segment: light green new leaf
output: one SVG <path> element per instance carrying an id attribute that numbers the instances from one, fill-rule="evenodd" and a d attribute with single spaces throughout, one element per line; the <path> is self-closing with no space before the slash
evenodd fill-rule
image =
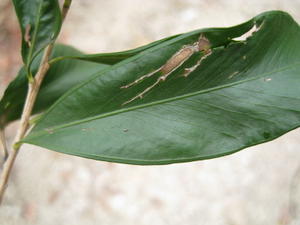
<path id="1" fill-rule="evenodd" d="M 288 14 L 278 11 L 270 11 L 257 16 L 247 22 L 235 27 L 204 29 L 184 34 L 148 49 L 103 71 L 69 91 L 52 106 L 23 141 L 64 153 L 99 160 L 136 164 L 163 164 L 212 158 L 230 154 L 247 147 L 271 140 L 287 132 L 300 126 L 300 27 Z M 203 60 L 199 67 L 187 77 L 182 76 L 185 68 L 195 65 L 203 53 L 196 54 L 170 75 L 166 81 L 161 83 L 145 95 L 142 99 L 138 99 L 127 105 L 121 105 L 155 82 L 159 73 L 130 88 L 122 89 L 119 88 L 160 67 L 177 51 L 183 46 L 194 43 L 201 33 L 211 41 L 213 53 Z M 254 32 L 245 41 L 234 41 L 233 38 L 239 37 L 250 30 Z"/>
<path id="2" fill-rule="evenodd" d="M 22 56 L 24 64 L 29 67 L 32 61 L 37 54 L 50 43 L 56 38 L 60 30 L 61 24 L 61 14 L 59 5 L 57 0 L 13 0 L 14 7 L 18 18 L 22 34 Z"/>
<path id="3" fill-rule="evenodd" d="M 37 98 L 33 113 L 37 113 L 47 109 L 60 97 L 67 91 L 74 86 L 91 77 L 95 73 L 109 67 L 108 65 L 72 59 L 67 59 L 58 61 L 52 65 L 46 75 Z M 25 69 L 23 66 L 20 70 L 16 78 L 9 84 L 0 102 L 0 117 L 1 125 L 4 126 L 8 123 L 19 118 L 21 114 L 25 100 L 28 87 L 28 82 Z M 67 55 L 78 55 L 82 53 L 72 47 L 64 45 L 55 45 L 51 58 Z M 32 70 L 35 75 L 38 68 L 42 54 L 40 53 L 32 63 Z"/>

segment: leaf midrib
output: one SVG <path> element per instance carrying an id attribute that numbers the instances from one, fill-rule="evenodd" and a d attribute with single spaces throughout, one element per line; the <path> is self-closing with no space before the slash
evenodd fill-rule
<path id="1" fill-rule="evenodd" d="M 35 25 L 34 28 L 35 28 L 32 41 L 32 45 L 31 45 L 27 59 L 27 63 L 25 64 L 29 65 L 30 64 L 33 52 L 33 49 L 34 51 L 37 35 L 37 33 L 39 29 L 39 22 L 41 17 L 41 13 L 42 7 L 44 0 L 42 0 L 39 5 L 37 12 L 37 16 L 35 21 Z"/>
<path id="2" fill-rule="evenodd" d="M 166 41 L 166 42 L 161 44 L 145 50 L 145 52 L 150 53 L 152 53 L 159 49 L 161 50 L 162 48 L 167 47 L 179 40 L 183 40 L 187 37 L 192 36 L 201 32 L 203 32 L 206 30 L 212 31 L 216 30 L 225 29 L 223 28 L 202 28 L 204 29 L 199 29 L 192 32 L 185 33 L 174 38 Z M 108 68 L 101 71 L 98 75 L 97 73 L 89 79 L 70 90 L 67 95 L 62 96 L 58 101 L 54 103 L 44 115 L 44 116 L 48 114 L 54 109 L 56 105 L 57 105 L 77 90 L 82 87 L 83 87 L 88 84 L 95 79 L 97 79 L 105 73 L 110 70 L 112 70 L 112 68 Z M 113 69 L 117 69 L 125 64 L 130 63 L 132 63 L 140 59 L 140 54 L 136 54 L 138 55 L 133 56 L 127 60 L 122 61 L 113 66 L 112 65 Z M 215 47 L 211 49 L 216 49 L 220 47 L 221 46 L 215 46 Z M 251 20 L 244 22 L 247 23 L 253 20 L 252 18 Z M 43 121 L 43 117 L 40 121 Z"/>
<path id="3" fill-rule="evenodd" d="M 247 82 L 256 80 L 262 78 L 263 76 L 287 70 L 295 66 L 300 65 L 300 60 L 299 62 L 283 67 L 279 69 L 264 73 L 252 78 L 239 81 L 228 84 L 215 87 L 204 90 L 198 91 L 191 93 L 173 97 L 161 100 L 148 103 L 122 109 L 116 110 L 112 112 L 105 113 L 95 116 L 84 119 L 79 120 L 61 125 L 56 126 L 47 128 L 43 128 L 43 129 L 36 132 L 33 132 L 33 135 L 28 135 L 31 136 L 35 136 L 33 137 L 41 136 L 46 132 L 44 129 L 51 129 L 51 131 L 53 131 L 68 127 L 95 120 L 119 114 L 126 112 L 132 111 L 138 109 L 145 108 L 156 105 L 174 101 L 190 97 L 197 95 L 206 93 L 238 85 Z"/>

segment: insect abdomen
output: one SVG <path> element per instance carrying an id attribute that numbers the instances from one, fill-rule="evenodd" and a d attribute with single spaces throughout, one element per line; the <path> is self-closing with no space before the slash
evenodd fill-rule
<path id="1" fill-rule="evenodd" d="M 182 49 L 168 60 L 164 66 L 161 69 L 162 74 L 167 74 L 171 72 L 177 68 L 181 65 L 194 53 L 194 49 L 192 47 L 190 48 L 184 48 Z"/>

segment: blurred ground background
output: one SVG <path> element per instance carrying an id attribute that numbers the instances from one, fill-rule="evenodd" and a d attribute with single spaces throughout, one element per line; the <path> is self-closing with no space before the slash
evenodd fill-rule
<path id="1" fill-rule="evenodd" d="M 232 155 L 217 159 L 165 166 L 154 166 L 148 167 L 125 165 L 94 161 L 61 154 L 27 145 L 20 152 L 9 184 L 4 203 L 0 208 L 0 225 L 64 225 L 92 225 L 96 224 L 111 225 L 231 225 L 299 225 L 300 189 L 300 171 L 296 172 L 300 164 L 300 129 L 291 132 L 271 142 L 253 147 Z M 204 27 L 229 26 L 243 22 L 260 13 L 267 10 L 277 9 L 289 12 L 299 24 L 300 20 L 300 0 L 253 0 L 249 1 L 239 0 L 119 0 L 74 0 L 72 8 L 63 27 L 63 31 L 60 37 L 61 42 L 71 44 L 84 51 L 89 53 L 119 51 L 136 47 L 170 35 Z M 5 87 L 15 75 L 21 63 L 19 54 L 20 38 L 17 22 L 9 0 L 0 0 L 0 89 L 2 94 Z M 9 127 L 7 135 L 10 141 L 18 124 L 14 123 Z"/>

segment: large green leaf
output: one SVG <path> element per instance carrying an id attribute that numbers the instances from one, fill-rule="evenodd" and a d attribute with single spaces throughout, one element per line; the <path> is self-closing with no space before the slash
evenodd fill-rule
<path id="1" fill-rule="evenodd" d="M 92 76 L 95 72 L 100 71 L 108 67 L 108 65 L 72 59 L 64 59 L 66 60 L 59 61 L 53 64 L 47 73 L 45 79 L 42 84 L 34 109 L 33 113 L 40 112 L 48 108 L 62 95 L 71 88 L 79 83 Z M 2 126 L 9 122 L 19 118 L 21 114 L 25 99 L 28 87 L 28 81 L 26 75 L 26 70 L 23 66 L 17 76 L 10 84 L 7 88 L 0 102 L 0 119 Z M 56 45 L 53 51 L 52 58 L 59 56 L 70 55 L 78 55 L 82 53 L 72 47 L 64 45 Z M 32 67 L 33 74 L 36 74 L 42 54 L 40 53 L 33 62 Z"/>
<path id="2" fill-rule="evenodd" d="M 63 96 L 48 110 L 23 142 L 34 144 L 60 152 L 98 160 L 137 164 L 163 164 L 212 158 L 229 154 L 253 145 L 271 140 L 299 126 L 300 122 L 300 27 L 288 14 L 278 11 L 271 11 L 260 15 L 243 24 L 234 27 L 205 29 L 199 30 L 182 35 L 158 45 L 113 66 L 74 88 Z M 186 78 L 181 75 L 186 67 L 195 65 L 203 53 L 196 54 L 174 72 L 165 82 L 161 83 L 142 98 L 124 106 L 122 104 L 152 84 L 159 75 L 149 78 L 135 86 L 127 89 L 120 89 L 120 87 L 159 67 L 173 54 L 184 45 L 190 44 L 197 40 L 201 32 L 212 42 L 213 53 L 205 59 L 199 67 Z M 258 30 L 244 41 L 237 42 L 232 40 L 250 30 L 255 25 Z"/>
<path id="3" fill-rule="evenodd" d="M 61 24 L 61 14 L 58 2 L 57 0 L 13 0 L 14 5 L 21 29 L 22 35 L 22 56 L 24 63 L 28 67 L 35 56 L 45 47 L 56 38 L 60 30 Z"/>

